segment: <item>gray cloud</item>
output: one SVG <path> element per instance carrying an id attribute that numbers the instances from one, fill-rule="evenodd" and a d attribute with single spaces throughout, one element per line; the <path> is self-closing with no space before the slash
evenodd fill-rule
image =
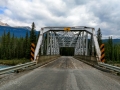
<path id="1" fill-rule="evenodd" d="M 100 0 L 98 4 L 98 1 L 91 2 L 88 6 L 89 8 L 89 12 L 91 12 L 95 15 L 94 16 L 99 18 L 99 22 L 97 26 L 95 27 L 100 27 L 102 30 L 104 38 L 105 37 L 111 35 L 114 37 L 112 38 L 118 38 L 116 37 L 120 38 L 119 34 L 120 34 L 119 28 L 120 28 L 119 24 L 120 20 L 120 13 L 119 11 L 120 7 L 119 5 L 120 1 L 116 0 L 112 0 L 108 1 L 110 0 L 103 1 L 105 0 L 101 0 L 101 2 Z"/>
<path id="2" fill-rule="evenodd" d="M 96 30 L 100 27 L 102 31 L 103 37 L 104 38 L 108 37 L 110 35 L 114 37 L 112 38 L 120 38 L 119 33 L 120 35 L 120 24 L 119 26 L 120 18 L 120 13 L 119 11 L 120 7 L 119 5 L 120 1 L 118 0 L 56 0 L 58 1 L 52 0 L 0 0 L 0 8 L 5 8 L 4 13 L 2 14 L 0 14 L 0 19 L 1 17 L 2 21 L 6 22 L 9 24 L 14 26 L 19 25 L 26 25 L 31 26 L 31 23 L 34 21 L 36 25 L 37 30 L 38 30 L 42 27 L 47 26 L 86 26 L 95 27 Z"/>

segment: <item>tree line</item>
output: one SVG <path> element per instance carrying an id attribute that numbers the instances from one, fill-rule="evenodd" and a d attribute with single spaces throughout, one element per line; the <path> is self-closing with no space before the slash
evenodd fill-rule
<path id="1" fill-rule="evenodd" d="M 36 45 L 38 37 L 38 36 L 35 31 L 35 25 L 33 21 L 31 31 L 26 32 L 26 36 L 25 37 L 21 37 L 19 38 L 14 36 L 14 33 L 12 36 L 10 32 L 7 32 L 7 34 L 4 30 L 4 34 L 1 36 L 0 41 L 0 57 L 1 61 L 3 58 L 4 60 L 7 59 L 7 60 L 12 59 L 22 59 L 20 58 L 30 59 L 30 55 L 31 49 L 30 51 L 31 45 L 31 43 L 35 43 Z M 104 43 L 105 45 L 105 56 L 106 62 L 120 62 L 120 44 L 114 44 L 113 41 L 112 37 L 109 37 L 107 41 L 107 42 Z M 102 41 L 102 35 L 100 27 L 97 32 L 97 37 L 99 45 L 99 46 L 103 43 Z M 60 54 L 62 55 L 64 51 L 68 49 L 68 48 L 64 49 L 66 48 L 62 49 L 64 48 L 60 49 Z M 68 54 L 73 55 L 74 50 L 70 48 L 69 48 L 71 53 Z"/>
<path id="2" fill-rule="evenodd" d="M 107 38 L 109 39 L 105 42 L 104 41 L 105 47 L 105 59 L 106 61 L 104 62 L 109 62 L 113 63 L 111 62 L 116 63 L 120 63 L 120 43 L 116 44 L 114 43 L 112 37 L 111 36 Z M 102 34 L 100 28 L 99 28 L 97 32 L 97 37 L 99 45 L 99 46 L 103 43 L 102 40 Z"/>
<path id="3" fill-rule="evenodd" d="M 24 37 L 22 37 L 18 38 L 20 37 L 15 37 L 14 34 L 12 36 L 10 32 L 7 32 L 7 34 L 4 30 L 4 34 L 1 36 L 0 43 L 0 57 L 1 61 L 3 58 L 4 60 L 7 59 L 5 60 L 16 59 L 22 59 L 20 58 L 30 59 L 30 55 L 31 49 L 30 51 L 31 45 L 31 43 L 35 43 L 36 44 L 38 36 L 35 31 L 35 25 L 33 21 L 31 31 L 26 32 L 26 36 Z"/>
<path id="4" fill-rule="evenodd" d="M 107 42 L 105 44 L 105 57 L 107 61 L 105 62 L 114 62 L 119 63 L 120 61 L 120 44 L 114 44 L 113 41 L 112 37 L 109 37 Z"/>

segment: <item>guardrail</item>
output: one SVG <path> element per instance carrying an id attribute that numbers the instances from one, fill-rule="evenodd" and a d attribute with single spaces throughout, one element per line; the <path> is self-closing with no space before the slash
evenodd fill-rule
<path id="1" fill-rule="evenodd" d="M 27 63 L 14 66 L 13 66 L 6 68 L 0 69 L 0 75 L 3 74 L 13 71 L 23 69 L 27 67 L 29 67 L 35 65 L 36 63 L 34 60 L 33 62 L 29 62 Z"/>
<path id="2" fill-rule="evenodd" d="M 90 65 L 94 66 L 94 67 L 101 66 L 101 67 L 104 67 L 110 70 L 113 70 L 120 73 L 120 67 L 114 66 L 109 64 L 107 64 L 100 62 L 97 65 L 95 63 L 94 64 L 92 60 L 84 60 L 84 58 L 81 59 L 79 57 L 73 57 L 75 58 L 82 61 L 82 62 L 84 62 Z M 91 63 L 90 61 L 92 61 Z M 83 57 L 81 56 L 81 57 Z M 82 60 L 83 59 L 83 60 Z"/>
<path id="3" fill-rule="evenodd" d="M 120 67 L 115 66 L 107 64 L 101 62 L 99 63 L 98 64 L 98 65 L 106 68 L 109 69 L 119 72 L 120 72 Z"/>

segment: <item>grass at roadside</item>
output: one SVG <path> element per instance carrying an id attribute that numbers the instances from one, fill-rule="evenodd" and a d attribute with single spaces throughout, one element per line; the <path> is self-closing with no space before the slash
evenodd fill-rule
<path id="1" fill-rule="evenodd" d="M 0 60 L 0 64 L 7 65 L 13 65 L 22 64 L 28 62 L 30 62 L 30 60 L 25 59 L 21 59 L 17 60 L 19 59 L 15 59 L 13 60 Z"/>
<path id="2" fill-rule="evenodd" d="M 120 67 L 120 61 L 108 61 L 105 63 L 109 64 Z"/>
<path id="3" fill-rule="evenodd" d="M 13 66 L 14 65 L 26 63 L 31 61 L 30 60 L 24 59 L 14 59 L 12 60 L 0 60 L 0 64 Z M 43 63 L 48 62 L 54 59 L 55 58 L 60 57 L 58 56 L 40 56 L 38 62 L 39 63 Z"/>

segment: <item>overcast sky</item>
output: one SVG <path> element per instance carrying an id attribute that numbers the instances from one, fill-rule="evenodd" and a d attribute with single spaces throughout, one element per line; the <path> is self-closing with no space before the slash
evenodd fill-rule
<path id="1" fill-rule="evenodd" d="M 38 30 L 40 30 L 41 27 L 48 26 L 85 26 L 94 27 L 96 30 L 97 31 L 100 27 L 102 32 L 103 38 L 106 38 L 110 36 L 113 36 L 113 38 L 120 38 L 120 0 L 0 0 L 0 20 L 5 23 L 7 23 L 12 26 L 29 26 L 31 27 L 32 22 L 35 22 L 36 28 Z"/>

